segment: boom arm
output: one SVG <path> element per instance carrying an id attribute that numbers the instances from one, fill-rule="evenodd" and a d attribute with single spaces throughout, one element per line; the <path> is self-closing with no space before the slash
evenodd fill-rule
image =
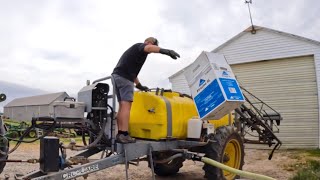
<path id="1" fill-rule="evenodd" d="M 268 144 L 270 148 L 274 144 L 276 144 L 271 153 L 268 159 L 271 159 L 273 154 L 274 150 L 280 147 L 282 143 L 281 140 L 274 134 L 279 132 L 279 128 L 277 127 L 282 119 L 281 115 L 279 113 L 264 102 L 242 87 L 241 88 L 246 99 L 246 103 L 241 105 L 240 107 L 235 110 L 236 114 L 236 122 L 238 122 L 239 129 L 241 134 L 244 138 L 244 142 L 248 143 L 261 144 Z M 258 140 L 253 140 L 249 139 L 244 135 L 248 134 L 254 136 L 248 132 L 250 130 L 257 133 Z"/>

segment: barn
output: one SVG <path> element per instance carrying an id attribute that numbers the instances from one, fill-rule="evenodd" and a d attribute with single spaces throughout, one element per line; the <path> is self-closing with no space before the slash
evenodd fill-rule
<path id="1" fill-rule="evenodd" d="M 288 33 L 264 27 L 254 26 L 254 32 L 251 26 L 215 49 L 212 52 L 223 54 L 232 68 L 240 84 L 275 109 L 282 114 L 283 118 L 278 136 L 282 141 L 285 148 L 320 148 L 319 112 L 320 72 L 320 42 Z M 184 93 L 190 94 L 190 92 L 183 74 L 184 68 L 176 73 L 169 77 L 173 90 Z"/>
<path id="2" fill-rule="evenodd" d="M 65 92 L 57 92 L 59 93 L 54 93 L 29 97 L 19 98 L 13 100 L 4 106 L 4 116 L 10 119 L 20 121 L 29 121 L 33 118 L 31 117 L 46 116 L 51 116 L 50 112 L 53 112 L 52 105 L 53 101 L 63 101 L 65 97 L 69 97 L 67 93 Z"/>

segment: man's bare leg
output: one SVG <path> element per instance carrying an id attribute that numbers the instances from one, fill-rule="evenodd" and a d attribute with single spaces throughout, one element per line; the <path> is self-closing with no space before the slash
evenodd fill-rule
<path id="1" fill-rule="evenodd" d="M 128 131 L 128 127 L 130 115 L 131 106 L 132 102 L 124 101 L 120 101 L 119 104 L 119 111 L 117 115 L 118 130 L 123 131 Z"/>
<path id="2" fill-rule="evenodd" d="M 128 134 L 128 125 L 129 123 L 131 106 L 132 102 L 124 101 L 120 101 L 119 104 L 119 111 L 117 115 L 118 130 L 117 141 L 121 143 L 131 143 L 135 142 L 135 139 L 130 137 Z"/>

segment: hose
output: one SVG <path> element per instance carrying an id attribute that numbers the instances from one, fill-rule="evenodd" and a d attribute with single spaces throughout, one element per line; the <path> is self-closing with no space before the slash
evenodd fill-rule
<path id="1" fill-rule="evenodd" d="M 179 157 L 183 157 L 183 154 L 181 153 L 177 154 L 176 154 L 166 159 L 160 160 L 154 160 L 155 163 L 160 163 L 160 164 L 169 162 L 170 161 L 174 159 Z"/>
<path id="2" fill-rule="evenodd" d="M 229 172 L 239 175 L 242 177 L 258 180 L 274 180 L 276 179 L 267 176 L 253 173 L 245 171 L 242 171 L 228 166 L 213 160 L 202 156 L 201 161 L 205 163 L 216 167 Z"/>
<path id="3" fill-rule="evenodd" d="M 106 125 L 106 121 L 104 121 L 102 128 L 99 132 L 98 136 L 97 137 L 93 142 L 88 145 L 82 146 L 70 146 L 72 147 L 68 146 L 70 147 L 66 146 L 62 146 L 65 148 L 69 149 L 71 148 L 73 150 L 79 151 L 87 149 L 94 147 L 96 147 L 96 146 L 100 141 L 102 138 L 104 134 L 104 132 Z"/>

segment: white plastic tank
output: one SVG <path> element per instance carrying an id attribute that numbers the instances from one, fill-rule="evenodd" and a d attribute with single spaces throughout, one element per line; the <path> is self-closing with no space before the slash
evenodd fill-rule
<path id="1" fill-rule="evenodd" d="M 199 118 L 193 118 L 188 121 L 188 127 L 187 138 L 190 139 L 200 139 L 202 127 L 203 121 Z"/>

